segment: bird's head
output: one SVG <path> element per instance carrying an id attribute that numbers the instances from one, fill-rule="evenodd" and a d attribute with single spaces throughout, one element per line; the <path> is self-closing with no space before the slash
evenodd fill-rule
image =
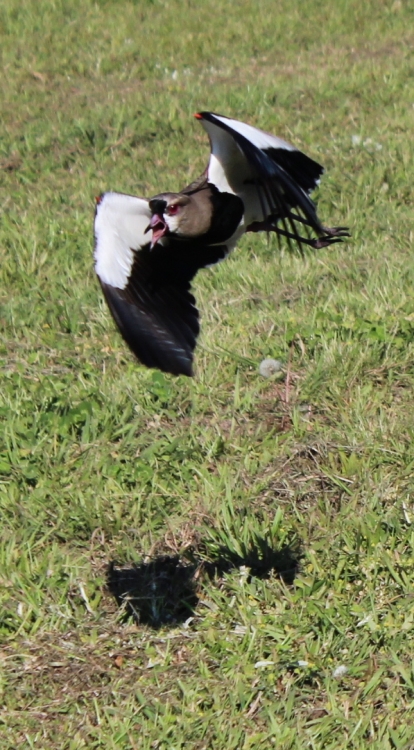
<path id="1" fill-rule="evenodd" d="M 180 236 L 180 226 L 182 221 L 186 214 L 186 209 L 190 202 L 190 197 L 179 193 L 164 193 L 156 196 L 149 201 L 149 205 L 152 215 L 150 222 L 145 232 L 152 230 L 152 235 L 151 250 L 164 236 L 173 235 Z"/>

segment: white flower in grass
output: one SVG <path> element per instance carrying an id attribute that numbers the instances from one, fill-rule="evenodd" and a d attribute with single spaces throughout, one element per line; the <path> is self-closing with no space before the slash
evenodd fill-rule
<path id="1" fill-rule="evenodd" d="M 380 143 L 374 142 L 371 138 L 367 138 L 363 143 L 364 147 L 368 150 L 373 150 L 378 151 L 382 150 L 382 146 Z"/>
<path id="2" fill-rule="evenodd" d="M 344 665 L 340 665 L 334 669 L 332 673 L 332 676 L 336 679 L 341 679 L 348 671 L 348 667 Z"/>
<path id="3" fill-rule="evenodd" d="M 370 614 L 365 617 L 357 622 L 356 627 L 361 627 L 368 623 L 372 620 L 372 615 Z"/>
<path id="4" fill-rule="evenodd" d="M 279 360 L 274 359 L 270 358 L 266 358 L 260 363 L 259 370 L 260 375 L 264 377 L 268 378 L 275 374 L 279 372 L 283 369 L 283 363 Z"/>
<path id="5" fill-rule="evenodd" d="M 351 136 L 352 147 L 363 146 L 369 151 L 378 151 L 382 150 L 382 144 L 375 142 L 372 138 L 368 138 L 362 141 L 362 136 L 358 135 L 359 134 L 355 134 Z"/>
<path id="6" fill-rule="evenodd" d="M 236 624 L 234 628 L 231 632 L 237 635 L 242 636 L 246 635 L 247 631 L 248 633 L 248 628 L 245 626 L 240 624 Z"/>

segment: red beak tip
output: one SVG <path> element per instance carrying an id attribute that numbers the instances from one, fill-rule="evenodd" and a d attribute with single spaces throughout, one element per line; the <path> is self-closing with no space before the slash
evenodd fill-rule
<path id="1" fill-rule="evenodd" d="M 199 113 L 194 113 L 194 116 L 195 118 L 200 120 L 203 119 L 202 115 Z"/>

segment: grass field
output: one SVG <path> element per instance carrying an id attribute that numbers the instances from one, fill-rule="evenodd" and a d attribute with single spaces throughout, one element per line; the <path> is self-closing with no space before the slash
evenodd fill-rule
<path id="1" fill-rule="evenodd" d="M 414 275 L 413 246 L 414 7 L 406 0 L 278 0 L 212 0 L 208 3 L 179 0 L 3 0 L 0 7 L 1 101 L 0 141 L 1 409 L 3 443 L 0 455 L 0 748 L 140 750 L 285 750 L 414 749 L 414 510 L 413 505 Z M 237 117 L 289 139 L 327 167 L 317 206 L 325 224 L 351 226 L 352 241 L 302 257 L 279 251 L 275 238 L 247 235 L 228 261 L 199 275 L 194 286 L 203 319 L 194 380 L 175 378 L 139 367 L 116 332 L 94 276 L 92 259 L 94 196 L 107 188 L 144 195 L 181 188 L 205 168 L 209 141 L 191 113 L 204 108 Z M 258 365 L 267 355 L 284 361 L 283 374 L 269 379 L 259 376 Z"/>

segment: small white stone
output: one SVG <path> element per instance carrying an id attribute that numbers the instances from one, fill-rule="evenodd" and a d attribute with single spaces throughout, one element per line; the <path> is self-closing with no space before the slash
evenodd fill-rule
<path id="1" fill-rule="evenodd" d="M 298 660 L 297 664 L 298 664 L 299 667 L 307 667 L 309 666 L 309 662 L 305 660 Z"/>
<path id="2" fill-rule="evenodd" d="M 332 675 L 335 679 L 339 679 L 345 675 L 348 671 L 348 667 L 344 665 L 340 665 L 334 669 L 332 673 Z"/>
<path id="3" fill-rule="evenodd" d="M 279 360 L 274 359 L 270 358 L 266 358 L 260 363 L 259 368 L 259 373 L 264 377 L 268 378 L 275 374 L 279 372 L 283 369 L 283 363 Z"/>
<path id="4" fill-rule="evenodd" d="M 361 144 L 361 141 L 362 139 L 360 135 L 354 134 L 351 138 L 353 147 L 354 146 L 357 146 Z"/>

